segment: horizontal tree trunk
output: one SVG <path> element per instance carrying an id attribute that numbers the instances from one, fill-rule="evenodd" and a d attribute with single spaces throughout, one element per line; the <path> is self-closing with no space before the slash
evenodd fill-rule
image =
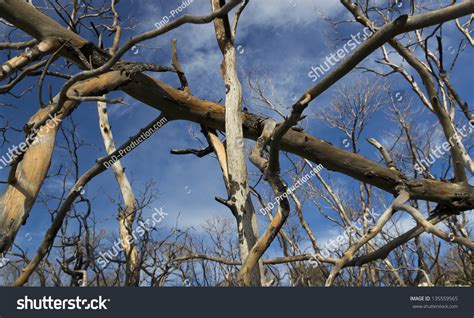
<path id="1" fill-rule="evenodd" d="M 474 188 L 468 185 L 424 179 L 420 180 L 407 180 L 397 172 L 359 155 L 342 150 L 324 141 L 304 133 L 291 130 L 282 138 L 281 149 L 295 154 L 319 164 L 323 164 L 327 169 L 339 172 L 366 183 L 370 184 L 393 194 L 397 193 L 398 186 L 405 185 L 412 199 L 425 200 L 440 203 L 461 210 L 467 210 L 474 207 Z M 136 74 L 128 85 L 120 88 L 125 92 L 140 101 L 162 111 L 167 117 L 191 121 L 202 124 L 214 129 L 225 130 L 225 122 L 224 109 L 222 105 L 190 96 L 188 93 L 180 91 L 144 74 Z M 72 44 L 79 48 L 85 48 L 93 54 L 95 49 L 91 48 L 92 44 L 24 2 L 16 0 L 0 0 L 0 16 L 14 24 L 40 41 L 50 38 L 70 39 Z M 410 17 L 405 26 L 398 31 L 405 32 L 421 27 L 425 27 L 464 15 L 474 10 L 474 1 L 469 1 L 462 4 L 456 5 L 445 10 L 444 16 L 438 12 L 426 14 L 421 17 Z M 256 140 L 260 134 L 262 129 L 261 124 L 264 118 L 248 113 L 243 113 L 244 137 Z M 80 60 L 71 49 L 60 52 L 72 61 L 80 65 Z"/>

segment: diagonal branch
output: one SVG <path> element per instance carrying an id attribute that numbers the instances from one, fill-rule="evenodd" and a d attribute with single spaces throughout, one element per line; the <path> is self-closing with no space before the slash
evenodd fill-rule
<path id="1" fill-rule="evenodd" d="M 96 164 L 82 175 L 73 186 L 68 195 L 64 200 L 58 210 L 51 226 L 45 235 L 35 255 L 23 270 L 22 273 L 15 282 L 14 286 L 20 286 L 24 285 L 50 249 L 58 233 L 62 226 L 64 219 L 71 208 L 75 201 L 80 195 L 81 191 L 93 178 L 107 170 L 107 163 L 112 161 L 117 162 L 131 151 L 124 151 L 129 148 L 132 143 L 141 143 L 137 141 L 143 137 L 143 131 L 147 131 L 155 128 L 157 124 L 163 122 L 164 117 L 160 115 L 138 133 L 121 146 L 107 156 L 97 159 Z M 130 149 L 135 149 L 135 146 Z"/>

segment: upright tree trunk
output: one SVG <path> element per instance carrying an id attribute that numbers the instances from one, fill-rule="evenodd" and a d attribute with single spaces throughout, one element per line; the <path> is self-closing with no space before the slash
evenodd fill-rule
<path id="1" fill-rule="evenodd" d="M 242 260 L 246 259 L 251 249 L 257 241 L 258 237 L 258 229 L 255 210 L 250 198 L 247 177 L 247 172 L 241 112 L 242 92 L 241 86 L 237 75 L 236 60 L 236 51 L 234 46 L 228 46 L 225 52 L 222 67 L 225 85 L 228 91 L 226 95 L 226 108 L 225 115 L 227 154 L 227 159 L 229 175 L 230 195 L 230 203 L 233 205 L 238 228 L 240 256 Z M 252 272 L 251 285 L 260 285 L 261 275 L 263 274 L 257 269 Z"/>
<path id="2" fill-rule="evenodd" d="M 120 209 L 118 217 L 120 238 L 125 255 L 126 261 L 126 286 L 138 286 L 140 273 L 138 261 L 138 256 L 136 246 L 134 241 L 127 238 L 133 237 L 132 233 L 136 212 L 136 200 L 131 186 L 121 162 L 117 161 L 111 166 L 121 192 L 124 203 L 124 207 Z M 116 149 L 115 143 L 109 122 L 107 111 L 107 104 L 103 102 L 98 102 L 98 108 L 100 128 L 107 154 L 112 154 Z"/>
<path id="3" fill-rule="evenodd" d="M 251 201 L 247 179 L 248 179 L 246 163 L 245 147 L 243 131 L 242 112 L 242 88 L 238 77 L 237 66 L 237 53 L 234 44 L 234 35 L 230 29 L 229 19 L 226 17 L 222 19 L 215 19 L 214 24 L 218 43 L 223 55 L 223 61 L 221 65 L 221 69 L 224 82 L 226 88 L 225 111 L 226 147 L 229 184 L 229 204 L 236 218 L 239 238 L 239 249 L 242 262 L 247 258 L 251 249 L 256 242 L 259 236 L 255 210 Z M 260 261 L 259 266 L 255 268 L 251 274 L 251 284 L 256 286 L 261 285 L 264 275 L 262 262 Z M 220 0 L 211 0 L 213 11 L 218 10 L 222 4 Z"/>

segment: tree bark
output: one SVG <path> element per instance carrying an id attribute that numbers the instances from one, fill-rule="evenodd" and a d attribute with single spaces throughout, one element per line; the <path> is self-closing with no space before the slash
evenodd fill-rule
<path id="1" fill-rule="evenodd" d="M 397 172 L 393 171 L 359 155 L 345 151 L 313 136 L 290 129 L 281 140 L 281 149 L 310 160 L 317 164 L 322 164 L 328 169 L 342 173 L 360 181 L 370 184 L 395 195 L 395 187 L 400 184 L 405 184 L 411 198 L 441 203 L 462 210 L 471 209 L 474 205 L 474 190 L 470 185 L 443 182 L 429 179 L 415 180 L 407 180 Z M 145 74 L 140 73 L 132 76 L 132 82 L 120 88 L 125 92 L 136 99 L 163 112 L 168 119 L 179 119 L 196 122 L 218 130 L 225 130 L 224 106 L 189 95 Z M 49 38 L 60 38 L 71 40 L 71 44 L 79 48 L 91 43 L 61 25 L 26 3 L 15 0 L 0 0 L 0 16 L 34 37 L 39 41 Z M 405 25 L 396 30 L 396 34 L 434 25 L 469 14 L 474 13 L 474 1 L 467 1 L 449 7 L 409 18 Z M 263 127 L 261 123 L 265 118 L 249 113 L 243 112 L 242 117 L 244 137 L 256 140 L 260 135 Z M 330 79 L 319 84 L 316 90 L 318 94 L 323 91 L 339 78 L 343 76 L 339 67 L 329 74 Z M 74 53 L 63 49 L 61 54 L 80 66 L 82 62 Z M 357 52 L 362 51 L 360 47 Z"/>
<path id="2" fill-rule="evenodd" d="M 474 188 L 467 184 L 443 182 L 429 179 L 409 180 L 396 171 L 389 169 L 359 155 L 344 151 L 324 141 L 303 133 L 290 129 L 281 139 L 281 150 L 288 151 L 319 164 L 323 164 L 327 169 L 339 172 L 358 180 L 375 186 L 395 195 L 397 186 L 403 185 L 413 200 L 425 200 L 439 203 L 456 210 L 468 210 L 474 208 Z M 132 80 L 120 89 L 131 96 L 161 111 L 169 119 L 181 119 L 196 122 L 218 130 L 225 130 L 225 110 L 222 105 L 199 99 L 167 85 L 144 74 L 140 73 L 132 76 Z M 16 177 L 27 191 L 21 191 L 9 184 L 0 198 L 0 252 L 9 247 L 20 225 L 26 218 L 44 179 L 50 160 L 54 141 L 50 138 L 45 141 L 44 151 L 38 150 L 41 154 L 40 158 L 45 158 L 44 164 L 31 162 L 39 157 L 28 158 L 27 164 L 19 166 Z M 71 45 L 79 49 L 97 65 L 104 62 L 104 57 L 91 43 L 56 22 L 25 2 L 16 0 L 0 0 L 0 16 L 34 37 L 40 42 L 50 39 L 60 39 L 69 40 Z M 472 13 L 474 9 L 474 1 L 466 1 L 459 4 L 417 16 L 410 17 L 403 23 L 378 36 L 368 44 L 360 47 L 345 61 L 336 68 L 322 81 L 310 91 L 311 98 L 315 98 L 350 71 L 359 62 L 379 46 L 398 34 L 434 25 Z M 264 118 L 248 113 L 240 113 L 244 137 L 256 140 L 261 133 Z M 74 50 L 62 49 L 61 54 L 79 65 L 84 66 Z M 40 165 L 39 169 L 28 168 L 29 164 Z"/>
<path id="3" fill-rule="evenodd" d="M 227 170 L 229 182 L 229 196 L 228 203 L 236 218 L 239 240 L 239 248 L 241 260 L 244 261 L 248 256 L 251 249 L 257 241 L 258 235 L 258 228 L 255 210 L 249 194 L 248 180 L 243 129 L 242 110 L 242 89 L 237 70 L 237 53 L 234 44 L 235 35 L 231 29 L 228 17 L 214 20 L 214 24 L 218 43 L 223 55 L 223 61 L 221 65 L 221 71 L 226 89 L 225 110 L 226 149 L 227 157 Z M 255 268 L 251 274 L 251 284 L 255 286 L 259 286 L 264 276 L 263 270 L 263 266 L 260 261 L 260 266 Z M 220 9 L 223 1 L 217 0 L 211 0 L 212 7 L 213 11 Z"/>
<path id="4" fill-rule="evenodd" d="M 61 120 L 68 116 L 80 102 L 68 100 L 64 105 L 60 113 L 39 129 L 37 136 L 33 139 L 34 141 L 24 154 L 22 159 L 18 164 L 16 169 L 12 168 L 9 183 L 0 196 L 0 253 L 7 251 L 10 247 L 21 225 L 25 223 L 31 209 L 35 201 L 49 169 L 57 132 Z M 90 96 L 95 95 L 101 95 L 104 91 L 113 90 L 130 80 L 118 71 L 114 71 L 86 81 L 77 83 L 70 89 L 71 93 Z M 32 126 L 48 117 L 49 113 L 56 105 L 53 103 L 47 107 L 39 110 L 36 114 L 32 116 L 28 122 L 28 126 Z"/>
<path id="5" fill-rule="evenodd" d="M 140 270 L 138 262 L 138 257 L 136 245 L 134 241 L 128 239 L 133 236 L 133 225 L 136 213 L 136 200 L 130 183 L 120 160 L 119 160 L 111 166 L 121 193 L 124 204 L 124 208 L 119 208 L 119 213 L 118 217 L 120 238 L 126 260 L 126 286 L 139 286 L 139 281 Z M 107 110 L 107 104 L 103 102 L 98 102 L 98 108 L 100 128 L 107 154 L 112 154 L 116 149 L 111 128 L 109 122 Z"/>

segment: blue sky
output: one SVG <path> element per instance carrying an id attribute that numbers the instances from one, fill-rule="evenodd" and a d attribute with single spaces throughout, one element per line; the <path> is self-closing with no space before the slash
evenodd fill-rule
<path id="1" fill-rule="evenodd" d="M 276 87 L 276 98 L 288 105 L 314 84 L 308 76 L 311 66 L 321 64 L 325 57 L 339 48 L 351 35 L 363 30 L 357 23 L 345 24 L 335 29 L 321 16 L 328 16 L 335 20 L 350 19 L 349 14 L 337 0 L 283 0 L 251 0 L 241 19 L 237 42 L 239 53 L 239 72 L 243 81 L 249 71 L 259 74 L 268 73 Z M 164 220 L 163 227 L 174 226 L 178 214 L 181 227 L 194 226 L 198 231 L 200 224 L 215 216 L 234 219 L 228 210 L 213 199 L 217 196 L 225 197 L 226 193 L 217 161 L 211 156 L 199 159 L 193 156 L 172 156 L 169 149 L 202 147 L 191 136 L 192 132 L 201 138 L 198 125 L 183 121 L 169 123 L 122 161 L 136 193 L 142 191 L 147 181 L 154 180 L 159 197 L 144 215 L 151 215 L 154 208 L 162 207 L 170 215 Z M 146 42 L 127 54 L 125 59 L 170 65 L 170 39 L 178 39 L 178 52 L 193 93 L 200 98 L 217 101 L 223 98 L 225 92 L 219 70 L 222 57 L 215 40 L 213 25 L 187 25 L 158 38 Z M 113 134 L 117 144 L 121 144 L 158 115 L 157 111 L 120 93 L 113 93 L 109 97 L 124 96 L 129 105 L 109 105 L 109 111 Z M 133 35 L 153 29 L 155 24 L 183 1 L 153 1 L 123 0 L 117 7 L 124 18 L 128 13 L 135 28 L 125 31 L 121 42 Z M 92 166 L 96 158 L 105 155 L 99 129 L 96 104 L 84 102 L 72 116 L 78 125 L 78 135 L 88 144 L 79 152 L 81 173 Z M 90 183 L 86 189 L 86 194 L 93 199 L 93 210 L 111 237 L 117 236 L 116 209 L 110 198 L 119 199 L 119 193 L 112 171 L 108 170 Z M 315 100 L 306 111 L 310 118 L 304 122 L 305 131 L 341 147 L 342 133 L 315 119 L 315 115 L 326 110 L 334 90 L 330 89 Z M 19 233 L 17 243 L 33 251 L 50 224 L 49 212 L 40 204 L 36 204 L 26 224 Z M 0 96 L 0 102 L 15 104 L 16 108 L 1 109 L 2 114 L 11 119 L 13 126 L 20 128 L 38 108 L 37 87 L 19 100 L 4 95 Z M 451 77 L 460 94 L 469 104 L 473 103 L 471 70 L 473 62 L 472 48 L 468 48 L 460 57 Z M 361 140 L 361 154 L 378 161 L 377 152 L 363 139 L 383 136 L 394 129 L 385 108 L 374 116 Z M 333 238 L 338 232 L 318 214 L 314 205 L 307 201 L 304 206 L 306 218 L 320 240 Z M 322 171 L 324 177 L 329 177 L 337 186 L 356 191 L 358 184 L 339 174 Z M 427 113 L 419 100 L 414 97 L 413 107 L 424 114 L 417 119 L 418 124 L 430 127 L 436 120 L 435 116 Z M 445 47 L 457 46 L 461 37 L 450 22 L 445 28 Z M 182 13 L 207 14 L 210 10 L 209 1 L 196 0 Z M 409 99 L 412 92 L 398 74 L 388 78 L 393 90 L 403 90 Z M 343 86 L 351 85 L 360 77 L 374 78 L 360 71 L 354 71 L 338 83 Z M 61 163 L 67 164 L 69 159 L 65 151 L 57 148 L 55 152 L 51 172 Z M 42 192 L 56 193 L 60 185 L 59 180 L 52 178 L 45 183 Z M 252 112 L 269 113 L 265 110 L 254 105 L 244 84 L 244 99 Z M 152 74 L 172 85 L 180 86 L 175 77 L 167 74 Z M 23 134 L 11 132 L 7 135 L 12 145 L 23 141 Z M 366 66 L 381 68 L 373 60 L 381 55 L 378 51 L 362 63 Z M 14 89 L 18 93 L 34 84 L 36 80 L 31 78 Z M 60 81 L 48 79 L 47 84 L 53 85 L 53 92 L 58 92 Z M 249 163 L 252 185 L 256 180 L 257 170 Z M 97 41 L 91 32 L 84 31 L 81 35 L 92 41 Z M 258 216 L 262 230 L 267 222 L 266 216 Z M 0 180 L 6 180 L 7 168 L 0 171 Z M 0 51 L 1 61 L 7 60 L 6 52 Z M 289 161 L 283 160 L 283 169 L 289 169 Z M 6 143 L 0 152 L 5 153 L 10 145 Z M 279 251 L 272 249 L 269 254 L 281 255 Z M 404 219 L 404 227 L 414 223 Z M 387 195 L 377 190 L 376 193 L 390 199 Z M 401 62 L 397 56 L 393 55 L 394 62 Z M 5 27 L 1 24 L 0 32 L 5 32 Z M 263 193 L 268 193 L 268 188 L 261 188 Z M 57 142 L 61 144 L 64 138 L 60 137 Z M 415 73 L 407 66 L 408 72 Z M 458 116 L 461 124 L 463 118 Z"/>

